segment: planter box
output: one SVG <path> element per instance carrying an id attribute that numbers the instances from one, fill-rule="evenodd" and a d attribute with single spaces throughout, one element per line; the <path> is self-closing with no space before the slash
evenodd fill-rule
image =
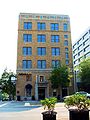
<path id="1" fill-rule="evenodd" d="M 56 120 L 56 116 L 57 112 L 56 112 L 47 111 L 42 113 L 43 115 L 43 120 Z"/>
<path id="2" fill-rule="evenodd" d="M 89 110 L 83 110 L 79 111 L 75 110 L 69 110 L 69 120 L 89 120 Z"/>

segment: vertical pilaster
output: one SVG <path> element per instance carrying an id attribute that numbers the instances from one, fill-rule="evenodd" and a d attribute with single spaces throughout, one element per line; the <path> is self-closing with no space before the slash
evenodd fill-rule
<path id="1" fill-rule="evenodd" d="M 38 100 L 38 76 L 36 74 L 36 78 L 35 87 L 35 100 Z"/>

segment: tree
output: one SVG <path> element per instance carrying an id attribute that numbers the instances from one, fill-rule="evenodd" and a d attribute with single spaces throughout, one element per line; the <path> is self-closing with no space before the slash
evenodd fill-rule
<path id="1" fill-rule="evenodd" d="M 88 92 L 90 92 L 90 58 L 84 60 L 80 63 L 79 70 L 79 75 L 81 83 L 81 87 L 80 85 L 81 89 L 83 89 Z"/>
<path id="2" fill-rule="evenodd" d="M 70 76 L 69 72 L 70 72 L 68 67 L 64 65 L 62 65 L 57 67 L 56 67 L 52 70 L 51 75 L 49 79 L 51 80 L 52 88 L 59 88 L 68 87 L 70 82 Z"/>
<path id="3" fill-rule="evenodd" d="M 2 75 L 0 80 L 0 84 L 2 87 L 2 93 L 7 93 L 7 95 L 8 93 L 10 100 L 12 95 L 13 99 L 14 99 L 16 89 L 15 85 L 11 80 L 12 77 L 16 77 L 16 75 L 12 72 L 7 72 L 7 70 L 5 69 Z"/>

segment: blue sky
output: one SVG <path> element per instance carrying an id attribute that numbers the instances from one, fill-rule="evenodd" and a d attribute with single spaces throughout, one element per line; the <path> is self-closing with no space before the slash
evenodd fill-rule
<path id="1" fill-rule="evenodd" d="M 57 14 L 62 14 L 69 15 L 70 17 L 71 24 L 72 42 L 73 42 L 78 39 L 78 38 L 90 25 L 90 13 L 89 15 L 90 9 L 90 0 L 13 0 L 3 0 L 1 1 L 0 2 L 0 57 L 0 75 L 1 75 L 3 71 L 7 66 L 7 69 L 12 71 L 16 72 L 16 65 L 17 49 L 17 45 L 18 27 L 18 17 L 20 12 L 33 13 L 40 13 Z"/>

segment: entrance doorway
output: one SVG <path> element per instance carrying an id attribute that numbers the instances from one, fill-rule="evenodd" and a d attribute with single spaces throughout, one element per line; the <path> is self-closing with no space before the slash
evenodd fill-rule
<path id="1" fill-rule="evenodd" d="M 39 100 L 44 99 L 45 99 L 45 88 L 39 87 L 38 90 L 38 96 Z"/>
<path id="2" fill-rule="evenodd" d="M 26 94 L 26 97 L 31 97 L 31 93 L 32 85 L 31 84 L 27 84 L 25 87 L 26 92 L 25 90 Z"/>
<path id="3" fill-rule="evenodd" d="M 67 96 L 67 87 L 63 87 L 65 88 L 62 88 L 62 97 Z"/>

